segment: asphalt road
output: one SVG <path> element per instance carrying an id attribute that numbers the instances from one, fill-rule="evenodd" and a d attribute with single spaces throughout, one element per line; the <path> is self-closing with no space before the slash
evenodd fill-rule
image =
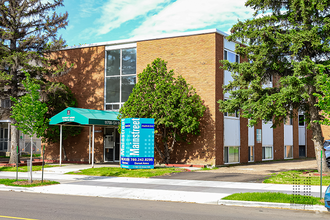
<path id="1" fill-rule="evenodd" d="M 76 220 L 93 219 L 141 219 L 145 220 L 152 219 L 163 220 L 167 219 L 172 220 L 180 219 L 199 220 L 203 219 L 212 220 L 250 219 L 259 220 L 278 220 L 285 219 L 296 220 L 330 219 L 330 213 L 325 213 L 302 211 L 297 211 L 273 209 L 249 208 L 229 206 L 209 205 L 205 205 L 189 203 L 182 203 L 154 201 L 115 199 L 92 197 L 55 195 L 45 194 L 14 192 L 0 192 L 0 219 L 23 219 L 27 220 L 38 219 L 43 220 L 64 219 Z"/>

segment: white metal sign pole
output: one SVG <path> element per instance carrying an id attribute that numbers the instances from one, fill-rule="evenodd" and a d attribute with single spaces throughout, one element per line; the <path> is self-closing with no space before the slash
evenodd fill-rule
<path id="1" fill-rule="evenodd" d="M 60 125 L 60 165 L 61 167 L 62 159 L 62 125 Z"/>
<path id="2" fill-rule="evenodd" d="M 90 162 L 91 158 L 91 127 L 89 127 L 89 165 L 91 161 Z"/>
<path id="3" fill-rule="evenodd" d="M 95 127 L 93 124 L 93 133 L 92 148 L 92 168 L 94 168 L 94 148 L 95 134 Z"/>

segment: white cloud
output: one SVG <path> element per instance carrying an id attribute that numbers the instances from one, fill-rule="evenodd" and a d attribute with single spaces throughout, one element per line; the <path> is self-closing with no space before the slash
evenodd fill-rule
<path id="1" fill-rule="evenodd" d="M 246 0 L 203 0 L 205 1 L 197 0 L 177 0 L 177 1 L 167 6 L 157 14 L 152 16 L 144 21 L 144 22 L 130 34 L 133 36 L 147 36 L 165 33 L 182 32 L 189 30 L 199 29 L 208 27 L 219 28 L 219 26 L 232 25 L 236 23 L 238 19 L 243 20 L 253 17 L 253 9 L 245 7 Z"/>
<path id="2" fill-rule="evenodd" d="M 101 4 L 94 0 L 80 0 L 79 4 L 80 10 L 79 16 L 83 18 L 86 17 L 90 17 L 94 14 L 93 13 L 100 11 L 98 10 L 102 10 L 101 8 Z"/>
<path id="3" fill-rule="evenodd" d="M 140 1 L 132 0 L 112 0 L 105 4 L 102 8 L 102 13 L 101 18 L 96 20 L 95 24 L 99 24 L 99 26 L 93 29 L 96 34 L 99 35 L 105 34 L 116 28 L 120 27 L 124 23 L 131 20 L 135 19 L 140 16 L 145 16 L 149 12 L 156 9 L 160 9 L 162 4 L 170 2 L 170 0 L 138 0 Z"/>

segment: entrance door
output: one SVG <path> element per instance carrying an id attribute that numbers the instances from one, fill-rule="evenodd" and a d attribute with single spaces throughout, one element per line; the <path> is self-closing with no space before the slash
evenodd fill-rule
<path id="1" fill-rule="evenodd" d="M 305 145 L 300 145 L 299 148 L 299 157 L 306 157 Z"/>
<path id="2" fill-rule="evenodd" d="M 7 151 L 8 149 L 8 124 L 6 123 L 7 124 L 2 123 L 0 126 L 0 151 Z"/>
<path id="3" fill-rule="evenodd" d="M 111 127 L 109 127 L 104 129 L 104 161 L 107 162 L 115 162 L 119 161 L 119 155 L 120 151 L 119 146 L 120 146 L 119 141 L 120 136 L 118 132 L 117 128 Z"/>

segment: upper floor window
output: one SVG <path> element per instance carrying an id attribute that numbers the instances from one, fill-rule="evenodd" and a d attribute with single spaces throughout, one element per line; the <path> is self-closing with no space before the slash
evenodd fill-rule
<path id="1" fill-rule="evenodd" d="M 10 99 L 2 99 L 1 102 L 1 108 L 10 108 L 11 107 L 11 103 Z"/>
<path id="2" fill-rule="evenodd" d="M 239 118 L 240 116 L 239 115 L 239 111 L 236 110 L 236 111 L 232 113 L 226 112 L 224 112 L 224 116 L 226 117 L 230 117 Z M 224 101 L 227 101 L 227 99 L 224 99 Z"/>
<path id="3" fill-rule="evenodd" d="M 105 110 L 119 110 L 123 103 L 127 101 L 136 83 L 136 48 L 129 48 L 125 49 L 121 49 L 111 50 L 106 51 L 106 56 L 105 85 Z"/>
<path id="4" fill-rule="evenodd" d="M 298 118 L 299 122 L 299 126 L 305 126 L 305 116 L 303 115 L 299 115 Z"/>
<path id="5" fill-rule="evenodd" d="M 229 61 L 230 62 L 235 62 L 239 63 L 239 55 L 237 55 L 231 52 L 225 50 L 224 53 L 224 59 Z"/>

